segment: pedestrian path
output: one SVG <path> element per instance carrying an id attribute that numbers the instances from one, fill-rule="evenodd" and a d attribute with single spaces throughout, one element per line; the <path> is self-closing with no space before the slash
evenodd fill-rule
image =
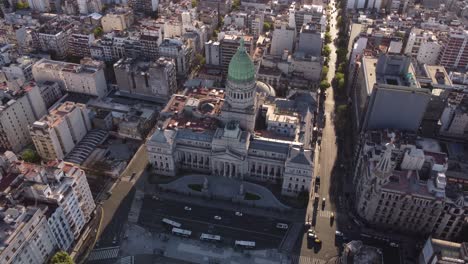
<path id="1" fill-rule="evenodd" d="M 113 247 L 101 248 L 93 250 L 90 254 L 88 261 L 102 260 L 109 259 L 117 258 L 119 251 L 120 247 L 116 246 L 118 247 Z"/>
<path id="2" fill-rule="evenodd" d="M 295 255 L 291 256 L 291 264 L 325 264 L 326 262 L 325 260 L 311 257 L 305 256 L 304 256 Z"/>
<path id="3" fill-rule="evenodd" d="M 322 210 L 318 212 L 318 216 L 323 217 L 330 218 L 332 213 L 333 213 L 333 212 L 325 210 L 326 211 L 322 211 Z"/>

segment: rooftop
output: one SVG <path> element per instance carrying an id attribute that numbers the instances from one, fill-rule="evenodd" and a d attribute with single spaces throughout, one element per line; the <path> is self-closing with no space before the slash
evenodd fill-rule
<path id="1" fill-rule="evenodd" d="M 224 98 L 225 94 L 223 89 L 215 88 L 210 89 L 205 87 L 198 88 L 187 88 L 184 92 L 184 94 L 176 94 L 172 96 L 168 103 L 165 107 L 161 112 L 162 114 L 177 115 L 184 114 L 189 114 L 191 113 L 198 117 L 215 117 L 219 116 L 221 112 L 221 108 L 224 102 Z"/>

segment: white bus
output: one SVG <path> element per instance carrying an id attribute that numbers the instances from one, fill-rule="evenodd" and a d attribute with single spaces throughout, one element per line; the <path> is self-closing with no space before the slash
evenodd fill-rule
<path id="1" fill-rule="evenodd" d="M 163 217 L 162 222 L 173 227 L 180 228 L 181 226 L 181 224 L 166 218 L 164 218 Z"/>
<path id="2" fill-rule="evenodd" d="M 251 241 L 244 241 L 236 240 L 235 242 L 235 246 L 237 247 L 241 247 L 249 249 L 255 248 L 255 242 Z"/>
<path id="3" fill-rule="evenodd" d="M 174 227 L 173 229 L 172 227 L 172 234 L 174 235 L 178 235 L 184 237 L 190 237 L 192 232 L 193 231 L 187 230 L 186 230 Z"/>
<path id="4" fill-rule="evenodd" d="M 205 241 L 221 242 L 221 236 L 217 235 L 214 235 L 202 233 L 200 237 L 200 240 Z"/>

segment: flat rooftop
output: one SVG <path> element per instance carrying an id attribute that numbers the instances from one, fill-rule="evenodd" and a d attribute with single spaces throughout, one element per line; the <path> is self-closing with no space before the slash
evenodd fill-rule
<path id="1" fill-rule="evenodd" d="M 160 113 L 169 113 L 177 115 L 182 113 L 185 111 L 189 112 L 193 112 L 201 117 L 215 117 L 220 115 L 222 106 L 224 102 L 225 93 L 223 89 L 215 88 L 206 88 L 188 88 L 184 94 L 179 94 L 173 95 L 166 106 Z"/>

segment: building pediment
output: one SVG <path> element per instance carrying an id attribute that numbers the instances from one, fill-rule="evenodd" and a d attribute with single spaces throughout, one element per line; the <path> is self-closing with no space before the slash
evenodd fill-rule
<path id="1" fill-rule="evenodd" d="M 220 160 L 233 161 L 241 161 L 245 160 L 245 156 L 241 154 L 235 152 L 229 149 L 224 149 L 226 150 L 213 151 L 212 156 L 213 154 L 213 158 Z"/>

